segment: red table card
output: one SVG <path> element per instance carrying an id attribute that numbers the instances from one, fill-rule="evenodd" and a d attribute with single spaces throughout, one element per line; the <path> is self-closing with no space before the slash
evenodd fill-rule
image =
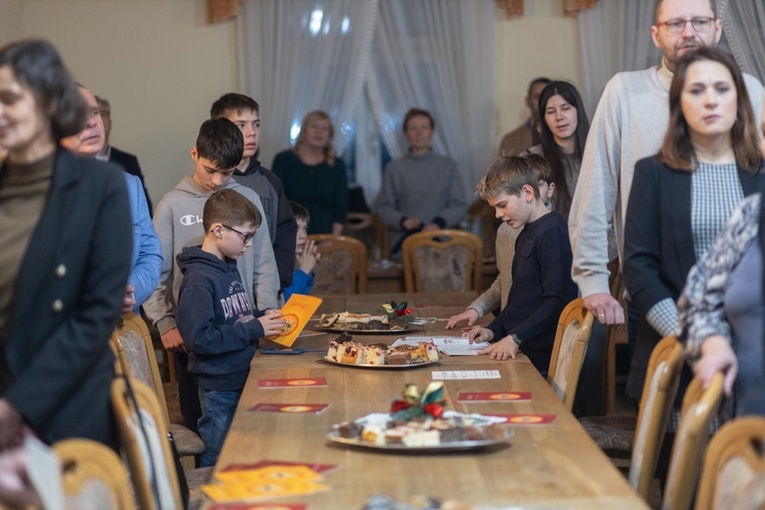
<path id="1" fill-rule="evenodd" d="M 531 392 L 462 392 L 458 394 L 457 402 L 527 402 L 531 401 Z"/>
<path id="2" fill-rule="evenodd" d="M 539 426 L 550 425 L 555 419 L 557 415 L 551 414 L 492 414 L 489 416 L 505 417 L 507 420 L 504 425 L 525 426 Z"/>
<path id="3" fill-rule="evenodd" d="M 289 379 L 258 379 L 258 386 L 260 389 L 271 388 L 294 388 L 301 387 L 299 388 L 312 387 L 327 387 L 327 382 L 326 378 L 293 378 Z"/>
<path id="4" fill-rule="evenodd" d="M 248 409 L 249 412 L 265 412 L 278 413 L 301 414 L 312 413 L 319 414 L 327 409 L 331 404 L 323 404 L 279 403 L 258 403 L 258 404 Z"/>

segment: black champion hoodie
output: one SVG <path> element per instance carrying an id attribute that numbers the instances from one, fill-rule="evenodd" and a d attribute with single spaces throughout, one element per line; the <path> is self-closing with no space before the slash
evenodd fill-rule
<path id="1" fill-rule="evenodd" d="M 237 391 L 243 388 L 248 374 L 251 360 L 264 333 L 262 325 L 256 318 L 262 316 L 265 312 L 253 311 L 237 269 L 236 261 L 228 258 L 224 261 L 212 254 L 202 251 L 200 247 L 187 247 L 175 258 L 184 276 L 180 288 L 176 320 L 180 334 L 189 353 L 189 371 L 197 375 L 199 383 L 205 391 Z"/>

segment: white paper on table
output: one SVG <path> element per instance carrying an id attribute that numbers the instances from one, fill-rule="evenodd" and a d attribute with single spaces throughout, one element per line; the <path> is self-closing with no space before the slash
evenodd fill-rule
<path id="1" fill-rule="evenodd" d="M 432 341 L 436 346 L 439 351 L 447 355 L 454 356 L 477 355 L 479 351 L 489 347 L 491 345 L 487 342 L 482 342 L 470 344 L 467 338 L 459 336 L 444 336 L 440 337 L 422 336 L 409 336 L 397 340 L 392 344 L 393 346 L 402 345 L 410 345 L 417 346 L 420 341 Z"/>
<path id="2" fill-rule="evenodd" d="M 460 370 L 458 371 L 434 371 L 431 373 L 433 380 L 457 380 L 480 379 L 500 379 L 501 377 L 498 370 Z"/>
<path id="3" fill-rule="evenodd" d="M 30 434 L 25 434 L 24 439 L 24 448 L 26 452 L 28 461 L 27 472 L 31 483 L 37 492 L 45 508 L 49 510 L 60 510 L 64 508 L 64 500 L 61 482 L 61 467 L 59 459 L 51 448 Z"/>

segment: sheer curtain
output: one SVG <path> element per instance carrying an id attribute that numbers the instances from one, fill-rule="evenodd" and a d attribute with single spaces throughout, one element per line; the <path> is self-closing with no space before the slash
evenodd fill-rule
<path id="1" fill-rule="evenodd" d="M 245 4 L 238 21 L 241 86 L 243 91 L 261 103 L 261 158 L 268 166 L 275 154 L 291 145 L 302 117 L 311 110 L 323 109 L 330 113 L 335 125 L 335 145 L 339 154 L 346 157 L 346 145 L 352 136 L 355 141 L 356 182 L 364 188 L 367 201 L 371 202 L 380 190 L 380 139 L 392 157 L 400 156 L 407 149 L 400 128 L 405 110 L 415 106 L 431 110 L 436 122 L 434 149 L 455 159 L 463 172 L 466 188 L 474 186 L 493 156 L 494 92 L 493 61 L 495 4 L 493 0 L 423 0 L 416 2 L 400 0 L 250 0 Z"/>
<path id="2" fill-rule="evenodd" d="M 618 72 L 644 69 L 661 62 L 661 52 L 654 46 L 651 36 L 650 28 L 653 23 L 655 0 L 610 0 L 599 2 L 594 8 L 579 12 L 580 42 L 583 71 L 583 88 L 581 92 L 588 115 L 592 116 L 604 87 L 610 78 Z"/>
<path id="3" fill-rule="evenodd" d="M 718 6 L 719 12 L 730 49 L 743 71 L 747 72 L 759 78 L 760 82 L 765 82 L 765 3 L 761 0 L 722 0 Z"/>

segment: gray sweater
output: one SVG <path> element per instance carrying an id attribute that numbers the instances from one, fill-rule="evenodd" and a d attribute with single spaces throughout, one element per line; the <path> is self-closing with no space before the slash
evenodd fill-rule
<path id="1" fill-rule="evenodd" d="M 480 317 L 499 308 L 504 309 L 506 305 L 508 295 L 512 282 L 512 267 L 516 240 L 522 228 L 515 229 L 503 222 L 498 228 L 495 242 L 497 262 L 499 273 L 490 287 L 467 307 L 476 310 Z"/>
<path id="2" fill-rule="evenodd" d="M 202 219 L 204 204 L 211 193 L 196 183 L 191 175 L 182 180 L 162 198 L 154 214 L 153 224 L 160 241 L 164 263 L 157 288 L 152 295 L 144 304 L 144 310 L 162 335 L 176 327 L 175 315 L 182 275 L 174 257 L 185 247 L 201 245 L 205 234 L 202 224 Z M 278 273 L 266 221 L 256 231 L 251 247 L 236 263 L 249 299 L 261 310 L 277 307 L 277 295 L 279 284 Z M 263 217 L 266 217 L 259 197 L 253 190 L 239 184 L 232 179 L 224 188 L 234 189 L 254 203 Z"/>
<path id="3" fill-rule="evenodd" d="M 607 84 L 600 100 L 590 128 L 578 181 L 569 217 L 569 232 L 573 253 L 572 276 L 584 297 L 597 293 L 610 293 L 608 282 L 609 272 L 606 265 L 609 261 L 607 235 L 609 224 L 613 222 L 619 255 L 623 260 L 624 244 L 624 222 L 636 161 L 658 152 L 667 129 L 669 116 L 668 93 L 672 77 L 672 72 L 663 65 L 639 71 L 618 73 Z M 758 119 L 762 113 L 763 87 L 755 77 L 744 74 L 745 80 L 755 114 Z"/>

